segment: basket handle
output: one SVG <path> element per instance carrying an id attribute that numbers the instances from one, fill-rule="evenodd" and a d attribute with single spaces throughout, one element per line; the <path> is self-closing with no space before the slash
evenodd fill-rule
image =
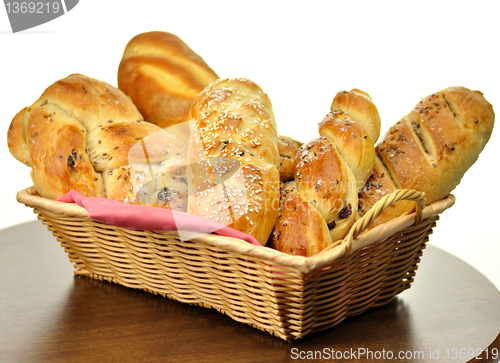
<path id="1" fill-rule="evenodd" d="M 425 206 L 426 200 L 425 201 L 426 194 L 417 190 L 407 189 L 401 189 L 385 196 L 375 203 L 371 209 L 357 221 L 353 225 L 350 229 L 349 232 L 342 242 L 346 247 L 345 254 L 350 255 L 352 248 L 353 240 L 360 234 L 379 216 L 390 206 L 399 201 L 407 200 L 408 201 L 416 201 L 416 214 L 415 223 L 420 223 L 423 219 L 423 213 L 422 211 Z"/>

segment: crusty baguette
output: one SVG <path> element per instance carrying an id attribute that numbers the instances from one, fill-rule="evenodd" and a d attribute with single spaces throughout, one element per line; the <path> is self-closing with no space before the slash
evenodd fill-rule
<path id="1" fill-rule="evenodd" d="M 295 255 L 312 256 L 346 235 L 356 217 L 358 202 L 358 191 L 364 184 L 374 165 L 374 141 L 372 137 L 378 137 L 380 126 L 380 118 L 377 109 L 367 93 L 354 89 L 349 92 L 344 91 L 337 93 L 332 103 L 331 112 L 319 123 L 319 132 L 321 136 L 301 146 L 297 153 L 294 166 L 294 181 L 288 183 L 282 190 L 279 217 L 270 240 L 270 246 L 280 251 Z"/>
<path id="2" fill-rule="evenodd" d="M 267 96 L 258 85 L 248 79 L 226 79 L 216 81 L 208 87 L 196 98 L 191 109 L 191 117 L 193 121 L 188 149 L 188 181 L 189 191 L 188 212 L 206 217 L 227 224 L 236 229 L 252 235 L 262 244 L 266 243 L 276 220 L 279 201 L 279 160 L 276 125 L 271 104 Z M 216 164 L 221 160 L 228 160 L 231 165 L 222 163 L 219 168 Z"/>
<path id="3" fill-rule="evenodd" d="M 130 40 L 125 49 L 118 69 L 118 87 L 130 97 L 140 112 L 146 120 L 159 126 L 165 128 L 184 122 L 188 120 L 190 108 L 196 96 L 207 86 L 219 78 L 200 56 L 193 51 L 184 41 L 174 34 L 158 31 L 153 31 L 136 35 Z"/>
<path id="4" fill-rule="evenodd" d="M 73 189 L 85 195 L 105 197 L 131 203 L 151 204 L 181 210 L 187 209 L 187 184 L 185 178 L 185 168 L 186 146 L 173 136 L 154 124 L 143 121 L 142 116 L 127 96 L 118 89 L 104 82 L 79 74 L 73 74 L 50 85 L 34 104 L 21 110 L 13 119 L 8 132 L 8 144 L 12 155 L 25 164 L 32 167 L 31 174 L 34 185 L 41 196 L 54 200 Z"/>
<path id="5" fill-rule="evenodd" d="M 396 189 L 405 188 L 418 190 L 426 193 L 428 205 L 447 196 L 459 183 L 465 173 L 474 163 L 490 138 L 494 123 L 494 114 L 493 109 L 480 92 L 470 90 L 464 87 L 451 87 L 425 97 L 414 107 L 410 113 L 399 121 L 389 130 L 376 147 L 377 159 L 376 166 L 360 195 L 360 209 L 362 214 L 368 211 L 380 198 Z M 375 226 L 413 210 L 413 203 L 401 202 L 385 211 L 371 226 Z"/>

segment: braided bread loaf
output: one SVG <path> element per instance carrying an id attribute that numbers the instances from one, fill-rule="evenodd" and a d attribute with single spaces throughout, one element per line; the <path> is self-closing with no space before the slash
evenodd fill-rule
<path id="1" fill-rule="evenodd" d="M 294 167 L 295 179 L 282 189 L 280 215 L 274 229 L 270 242 L 271 247 L 290 254 L 310 256 L 318 253 L 329 245 L 346 235 L 356 216 L 359 188 L 363 186 L 374 165 L 374 141 L 378 138 L 380 127 L 380 118 L 377 109 L 367 93 L 354 89 L 349 92 L 339 92 L 332 102 L 331 111 L 319 124 L 320 137 L 302 145 L 297 154 Z"/>
<path id="2" fill-rule="evenodd" d="M 39 194 L 50 199 L 56 199 L 71 190 L 75 190 L 87 196 L 100 196 L 131 203 L 142 203 L 182 210 L 187 209 L 187 186 L 185 176 L 186 146 L 173 136 L 155 125 L 144 121 L 141 115 L 128 97 L 119 90 L 103 82 L 78 74 L 73 74 L 50 85 L 32 106 L 23 109 L 14 117 L 8 131 L 8 144 L 10 151 L 15 158 L 31 167 L 32 180 Z"/>
<path id="3" fill-rule="evenodd" d="M 404 117 L 391 128 L 376 147 L 376 162 L 374 170 L 360 194 L 360 212 L 363 214 L 385 195 L 402 188 L 415 189 L 426 193 L 427 205 L 447 196 L 459 183 L 464 174 L 474 163 L 490 138 L 494 123 L 494 113 L 492 107 L 479 91 L 472 91 L 464 87 L 450 87 L 424 98 Z M 413 203 L 401 202 L 390 207 L 372 223 L 373 227 L 413 210 Z"/>
<path id="4" fill-rule="evenodd" d="M 191 130 L 191 135 L 188 147 L 188 180 L 189 192 L 188 213 L 200 215 L 229 225 L 238 230 L 251 234 L 262 244 L 266 243 L 276 221 L 279 198 L 279 157 L 278 153 L 276 125 L 271 104 L 267 96 L 258 85 L 248 79 L 226 79 L 217 81 L 209 86 L 196 98 L 191 109 L 191 117 L 194 121 Z"/>

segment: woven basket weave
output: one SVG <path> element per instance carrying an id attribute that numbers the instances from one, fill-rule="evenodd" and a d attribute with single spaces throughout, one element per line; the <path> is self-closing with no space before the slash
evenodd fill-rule
<path id="1" fill-rule="evenodd" d="M 88 212 L 78 205 L 49 200 L 38 196 L 35 189 L 31 187 L 16 194 L 18 201 L 32 208 L 64 248 L 74 266 L 74 273 L 112 282 L 131 288 L 140 289 L 185 303 L 216 309 L 237 321 L 268 332 L 287 341 L 297 340 L 311 333 L 331 328 L 347 317 L 360 314 L 370 308 L 388 303 L 398 294 L 411 286 L 425 245 L 440 213 L 453 205 L 455 200 L 452 195 L 423 209 L 425 201 L 423 193 L 412 190 L 399 190 L 381 200 L 355 224 L 346 238 L 313 257 L 292 256 L 264 247 L 258 247 L 241 240 L 209 234 L 180 241 L 176 232 L 158 231 L 138 231 L 107 225 L 90 218 Z M 400 200 L 416 201 L 417 212 L 393 220 L 363 233 L 371 222 L 389 206 Z"/>

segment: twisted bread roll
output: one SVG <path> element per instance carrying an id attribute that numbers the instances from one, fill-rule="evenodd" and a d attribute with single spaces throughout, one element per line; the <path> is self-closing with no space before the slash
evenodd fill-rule
<path id="1" fill-rule="evenodd" d="M 23 109 L 14 118 L 8 130 L 8 145 L 13 156 L 32 168 L 31 175 L 34 185 L 41 196 L 51 199 L 56 199 L 71 190 L 75 190 L 87 196 L 106 197 L 130 203 L 150 204 L 182 210 L 187 208 L 187 186 L 185 178 L 185 146 L 180 141 L 157 126 L 143 121 L 141 115 L 128 97 L 119 90 L 103 82 L 78 74 L 73 74 L 50 85 L 32 106 Z"/>
<path id="2" fill-rule="evenodd" d="M 165 32 L 155 31 L 140 34 L 131 39 L 125 49 L 118 69 L 118 87 L 130 97 L 146 120 L 163 128 L 169 127 L 184 122 L 188 120 L 190 108 L 196 96 L 207 86 L 219 78 L 215 72 L 206 64 L 204 60 L 176 35 Z M 188 133 L 188 128 L 184 131 Z"/>
<path id="3" fill-rule="evenodd" d="M 356 216 L 358 201 L 358 185 L 363 186 L 374 165 L 374 141 L 378 136 L 380 128 L 380 119 L 377 109 L 367 93 L 354 89 L 349 92 L 338 92 L 332 103 L 331 111 L 319 124 L 320 137 L 302 145 L 297 154 L 294 167 L 295 179 L 283 189 L 281 197 L 281 212 L 270 240 L 271 247 L 284 252 L 296 255 L 312 256 L 346 235 Z"/>
<path id="4" fill-rule="evenodd" d="M 494 113 L 492 107 L 479 91 L 472 91 L 464 87 L 450 87 L 422 99 L 409 114 L 396 123 L 387 133 L 376 148 L 377 160 L 374 170 L 360 194 L 360 209 L 362 214 L 368 211 L 379 199 L 397 189 L 405 188 L 418 190 L 426 193 L 428 205 L 447 196 L 459 183 L 464 174 L 474 163 L 490 138 L 494 123 Z M 372 227 L 413 210 L 413 203 L 405 202 L 391 207 L 372 223 Z"/>
<path id="5" fill-rule="evenodd" d="M 338 93 L 333 100 L 331 106 L 331 114 L 325 117 L 319 125 L 319 131 L 320 135 L 328 138 L 335 145 L 341 156 L 353 173 L 356 179 L 357 188 L 361 189 L 372 171 L 375 160 L 374 144 L 379 137 L 381 120 L 377 108 L 367 93 L 354 88 L 351 92 L 343 91 Z"/>
<path id="6" fill-rule="evenodd" d="M 279 161 L 276 126 L 272 107 L 267 95 L 252 81 L 245 79 L 227 79 L 217 81 L 209 86 L 196 98 L 191 109 L 191 117 L 194 121 L 188 148 L 188 181 L 189 191 L 188 212 L 225 223 L 236 229 L 253 235 L 261 244 L 265 244 L 276 221 L 279 198 Z M 216 165 L 219 159 L 221 165 Z"/>

